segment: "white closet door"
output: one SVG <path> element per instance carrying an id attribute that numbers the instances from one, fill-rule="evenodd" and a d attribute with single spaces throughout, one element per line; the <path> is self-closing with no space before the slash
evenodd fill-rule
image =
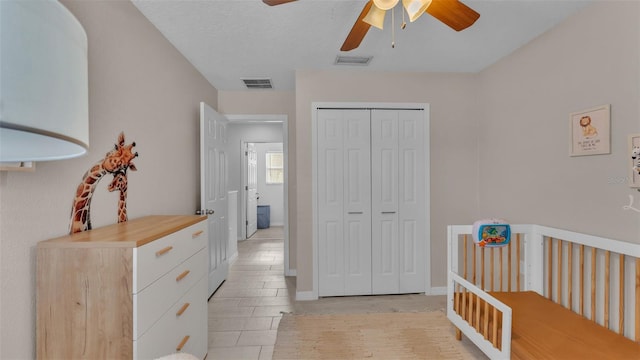
<path id="1" fill-rule="evenodd" d="M 427 154 L 423 113 L 417 110 L 372 110 L 372 120 L 372 266 L 373 294 L 425 292 L 425 247 L 427 211 L 425 167 Z"/>
<path id="2" fill-rule="evenodd" d="M 370 110 L 343 110 L 343 117 L 345 135 L 344 140 L 344 162 L 345 166 L 344 177 L 344 216 L 345 226 L 344 230 L 345 248 L 345 286 L 344 295 L 356 295 L 371 294 L 372 285 L 371 280 L 371 185 L 370 176 L 371 170 L 370 153 Z"/>
<path id="3" fill-rule="evenodd" d="M 398 112 L 399 118 L 398 137 L 399 141 L 398 152 L 399 157 L 398 166 L 399 185 L 398 208 L 398 247 L 399 293 L 425 292 L 425 273 L 426 269 L 425 248 L 426 228 L 425 224 L 427 220 L 426 181 L 426 160 L 427 152 L 425 136 L 425 124 L 422 111 L 412 110 L 403 110 Z"/>
<path id="4" fill-rule="evenodd" d="M 399 270 L 398 223 L 399 219 L 398 180 L 398 122 L 399 112 L 395 110 L 371 110 L 372 192 L 372 294 L 390 294 L 399 292 Z"/>
<path id="5" fill-rule="evenodd" d="M 366 294 L 371 293 L 371 248 L 370 171 L 370 130 L 368 110 L 318 110 L 317 176 L 318 180 L 318 232 L 319 296 Z"/>

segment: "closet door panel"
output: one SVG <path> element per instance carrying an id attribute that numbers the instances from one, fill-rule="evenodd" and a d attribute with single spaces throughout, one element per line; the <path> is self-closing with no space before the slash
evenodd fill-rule
<path id="1" fill-rule="evenodd" d="M 372 222 L 373 226 L 372 239 L 372 290 L 374 294 L 383 294 L 398 293 L 399 287 L 398 209 L 398 118 L 398 111 L 392 110 L 371 110 L 371 135 L 372 167 L 371 171 L 372 187 Z"/>
<path id="2" fill-rule="evenodd" d="M 371 170 L 370 143 L 370 110 L 343 110 L 345 133 L 343 146 L 345 150 L 344 187 L 344 217 L 345 227 L 344 231 L 345 245 L 344 251 L 345 269 L 345 280 L 344 295 L 358 295 L 371 294 L 371 187 L 370 174 Z"/>
<path id="3" fill-rule="evenodd" d="M 345 277 L 344 260 L 344 220 L 342 215 L 344 206 L 344 186 L 343 182 L 344 174 L 343 124 L 341 111 L 331 110 L 324 110 L 318 112 L 318 139 L 317 176 L 318 182 L 317 186 L 318 196 L 318 241 L 319 295 L 326 296 L 344 295 Z"/>
<path id="4" fill-rule="evenodd" d="M 425 198 L 426 186 L 425 170 L 427 151 L 424 138 L 425 126 L 421 111 L 411 110 L 401 110 L 399 114 L 399 167 L 398 171 L 399 181 L 399 201 L 398 205 L 399 223 L 399 291 L 403 293 L 425 291 L 425 273 L 426 269 L 425 250 L 425 238 L 430 234 L 426 234 L 427 206 Z"/>
<path id="5" fill-rule="evenodd" d="M 319 254 L 319 295 L 324 296 L 371 294 L 371 256 L 370 143 L 370 112 L 366 110 L 318 110 L 318 180 L 319 236 L 318 248 Z"/>

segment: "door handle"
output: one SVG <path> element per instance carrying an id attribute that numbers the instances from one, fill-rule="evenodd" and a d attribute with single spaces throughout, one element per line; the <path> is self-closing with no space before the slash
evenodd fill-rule
<path id="1" fill-rule="evenodd" d="M 196 215 L 210 215 L 214 214 L 214 210 L 210 209 L 198 209 L 200 210 L 196 210 Z"/>
<path id="2" fill-rule="evenodd" d="M 397 212 L 393 211 L 384 211 L 380 213 L 384 214 L 394 214 Z"/>
<path id="3" fill-rule="evenodd" d="M 363 212 L 361 211 L 357 212 L 348 212 L 348 214 L 363 214 Z"/>

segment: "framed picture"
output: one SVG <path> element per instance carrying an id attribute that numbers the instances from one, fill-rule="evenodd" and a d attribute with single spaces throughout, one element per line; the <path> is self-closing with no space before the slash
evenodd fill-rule
<path id="1" fill-rule="evenodd" d="M 571 141 L 570 156 L 577 156 L 606 154 L 610 154 L 610 105 L 606 104 L 601 106 L 570 114 L 570 127 Z"/>
<path id="2" fill-rule="evenodd" d="M 629 179 L 629 186 L 633 188 L 640 188 L 640 134 L 633 134 L 629 136 L 629 142 L 628 140 L 629 148 L 628 152 L 629 160 L 629 168 L 630 172 Z"/>

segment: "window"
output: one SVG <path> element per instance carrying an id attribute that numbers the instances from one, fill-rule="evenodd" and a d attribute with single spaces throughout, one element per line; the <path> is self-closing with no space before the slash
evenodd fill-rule
<path id="1" fill-rule="evenodd" d="M 266 152 L 266 184 L 283 184 L 284 177 L 283 158 L 283 152 Z"/>

